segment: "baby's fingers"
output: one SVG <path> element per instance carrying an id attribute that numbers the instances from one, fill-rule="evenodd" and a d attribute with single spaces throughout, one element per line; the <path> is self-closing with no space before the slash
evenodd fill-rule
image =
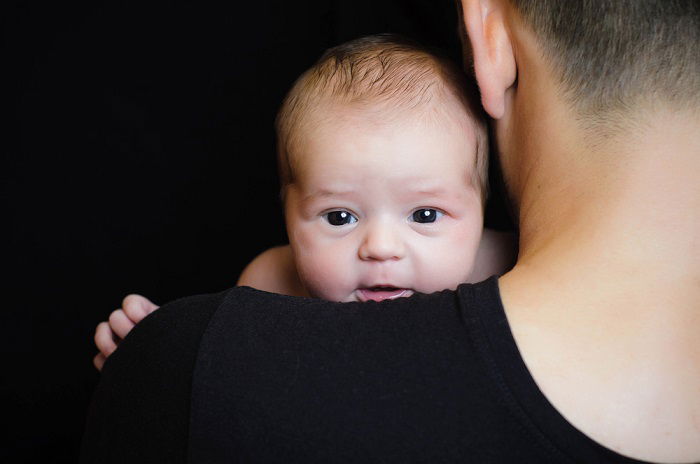
<path id="1" fill-rule="evenodd" d="M 109 326 L 116 336 L 120 338 L 120 339 L 124 339 L 131 330 L 136 325 L 129 318 L 121 308 L 112 312 L 109 317 Z"/>
<path id="2" fill-rule="evenodd" d="M 134 323 L 138 323 L 145 317 L 159 307 L 159 306 L 155 304 L 145 297 L 137 294 L 130 294 L 123 299 L 122 308 L 127 317 Z"/>
<path id="3" fill-rule="evenodd" d="M 98 353 L 93 359 L 93 363 L 96 369 L 101 372 L 103 366 L 106 359 L 105 355 L 101 353 Z"/>
<path id="4" fill-rule="evenodd" d="M 106 358 L 115 350 L 117 346 L 114 340 L 112 330 L 107 322 L 101 322 L 96 329 L 94 338 L 95 344 L 102 355 Z"/>

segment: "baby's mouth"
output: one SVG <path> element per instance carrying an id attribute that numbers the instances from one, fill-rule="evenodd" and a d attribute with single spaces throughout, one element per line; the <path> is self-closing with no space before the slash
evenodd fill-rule
<path id="1" fill-rule="evenodd" d="M 411 296 L 413 293 L 412 289 L 400 288 L 389 286 L 374 286 L 376 287 L 360 288 L 357 291 L 358 299 L 363 302 L 370 301 L 376 301 L 380 302 L 385 300 Z"/>

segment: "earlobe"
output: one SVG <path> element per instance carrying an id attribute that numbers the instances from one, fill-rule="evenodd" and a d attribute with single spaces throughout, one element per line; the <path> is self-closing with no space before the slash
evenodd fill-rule
<path id="1" fill-rule="evenodd" d="M 492 118 L 497 119 L 503 117 L 505 110 L 505 99 L 506 91 L 515 83 L 517 70 L 513 48 L 506 21 L 508 7 L 503 1 L 495 0 L 462 0 L 462 11 L 464 23 L 473 54 L 475 76 L 481 93 L 482 104 L 485 110 Z"/>

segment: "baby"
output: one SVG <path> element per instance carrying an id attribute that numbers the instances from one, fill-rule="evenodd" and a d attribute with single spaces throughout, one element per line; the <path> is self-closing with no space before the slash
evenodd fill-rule
<path id="1" fill-rule="evenodd" d="M 283 102 L 276 121 L 281 190 L 290 245 L 271 249 L 255 258 L 243 272 L 237 283 L 276 293 L 321 298 L 339 302 L 383 300 L 456 288 L 460 283 L 480 281 L 493 274 L 503 273 L 514 260 L 514 247 L 508 235 L 482 229 L 487 187 L 488 140 L 486 126 L 474 92 L 457 66 L 410 41 L 391 35 L 378 35 L 355 40 L 329 50 L 297 80 Z M 116 347 L 112 333 L 122 339 L 134 325 L 157 306 L 141 296 L 130 296 L 96 331 L 95 341 L 101 352 L 94 360 L 98 368 Z"/>

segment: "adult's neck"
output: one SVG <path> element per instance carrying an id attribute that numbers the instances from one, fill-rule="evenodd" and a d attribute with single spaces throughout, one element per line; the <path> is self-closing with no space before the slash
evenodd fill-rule
<path id="1" fill-rule="evenodd" d="M 517 342 L 530 371 L 551 402 L 579 429 L 604 445 L 635 458 L 664 462 L 696 462 L 699 454 L 697 425 L 693 425 L 693 415 L 700 411 L 697 389 L 700 384 L 700 347 L 698 343 L 700 288 L 700 120 L 690 115 L 659 110 L 634 132 L 621 133 L 584 151 L 577 143 L 560 144 L 557 133 L 530 146 L 537 151 L 528 154 L 534 166 L 525 166 L 519 185 L 520 254 L 516 266 L 499 281 L 503 302 Z M 636 394 L 629 393 L 642 385 Z"/>
<path id="2" fill-rule="evenodd" d="M 519 266 L 535 272 L 555 272 L 581 279 L 587 277 L 598 279 L 606 275 L 621 284 L 626 282 L 635 287 L 651 285 L 681 292 L 689 303 L 700 301 L 700 154 L 700 116 L 696 113 L 649 107 L 643 117 L 619 126 L 625 128 L 605 137 L 591 136 L 591 129 L 572 118 L 569 124 L 562 114 L 553 134 L 542 134 L 527 148 L 538 155 L 529 157 L 537 169 L 524 168 L 528 175 L 520 186 L 519 222 L 521 234 Z"/>
<path id="3" fill-rule="evenodd" d="M 496 135 L 509 188 L 517 204 L 520 237 L 518 261 L 513 271 L 538 278 L 542 273 L 580 281 L 608 277 L 610 281 L 639 288 L 646 284 L 681 286 L 695 307 L 700 299 L 700 140 L 700 110 L 696 107 L 679 108 L 651 96 L 628 103 L 623 111 L 611 111 L 595 118 L 585 117 L 567 100 L 556 75 L 539 49 L 535 37 L 525 28 L 514 28 L 512 33 L 518 70 L 517 85 L 507 92 L 505 116 L 496 122 Z"/>

